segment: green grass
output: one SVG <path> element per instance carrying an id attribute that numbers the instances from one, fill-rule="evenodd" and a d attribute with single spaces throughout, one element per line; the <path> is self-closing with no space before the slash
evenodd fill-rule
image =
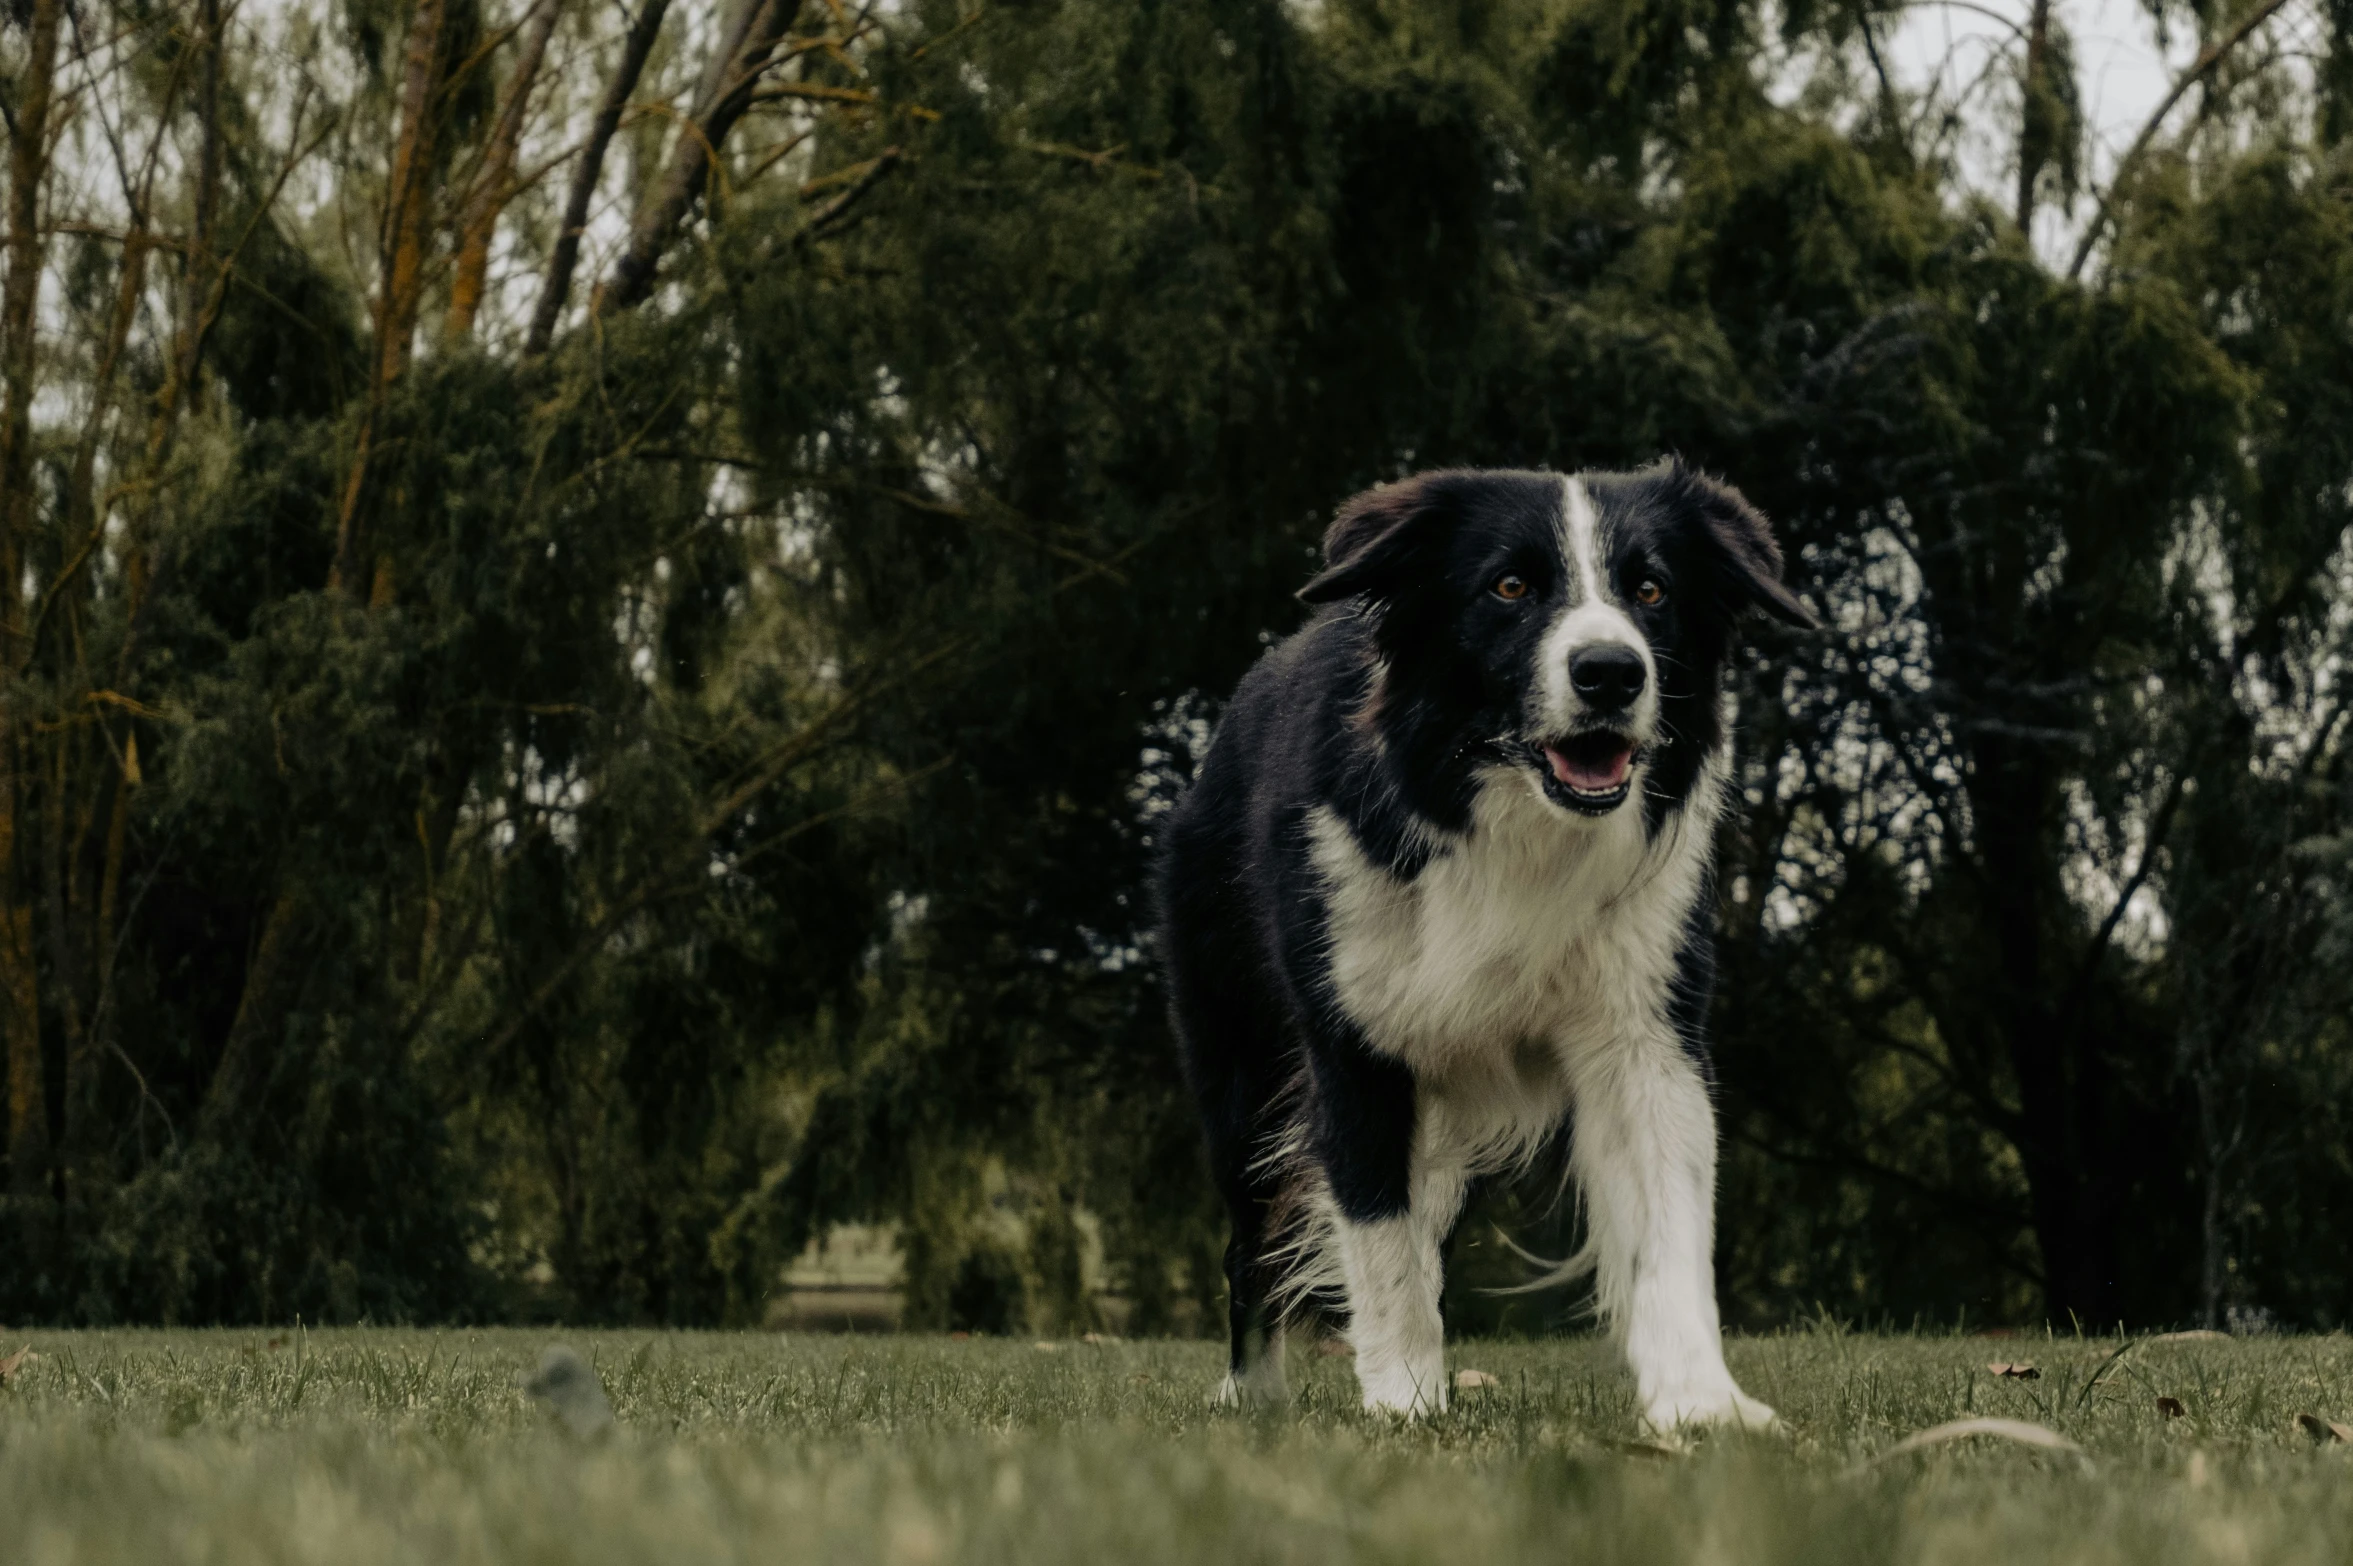
<path id="1" fill-rule="evenodd" d="M 515 1388 L 551 1333 L 353 1330 L 290 1337 L 254 1332 L 17 1333 L 40 1353 L 0 1391 L 0 1560 L 30 1566 L 70 1562 L 960 1561 L 1993 1562 L 2353 1560 L 2353 1447 L 2316 1447 L 2294 1416 L 2353 1419 L 2353 1341 L 2338 1337 L 2136 1345 L 2095 1379 L 2116 1342 L 1885 1337 L 1816 1332 L 1735 1341 L 1734 1370 L 1788 1422 L 1779 1437 L 1708 1437 L 1673 1455 L 1640 1446 L 1628 1386 L 1604 1346 L 1586 1341 L 1459 1345 L 1450 1358 L 1500 1378 L 1441 1419 L 1410 1428 L 1359 1414 L 1345 1360 L 1298 1355 L 1299 1406 L 1280 1419 L 1210 1410 L 1217 1352 L 1194 1343 L 1087 1344 L 632 1333 L 567 1334 L 602 1370 L 619 1422 L 604 1438 L 574 1442 Z M 1900 1436 L 1971 1412 L 2040 1420 L 2082 1443 L 2082 1459 L 1977 1441 L 1884 1460 Z M 1987 1360 L 2032 1359 L 2040 1381 L 1995 1381 Z M 2187 1415 L 2161 1419 L 2157 1396 L 2179 1397 Z"/>

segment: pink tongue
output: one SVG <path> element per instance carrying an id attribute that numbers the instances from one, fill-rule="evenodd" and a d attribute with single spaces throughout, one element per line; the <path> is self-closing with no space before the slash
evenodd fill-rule
<path id="1" fill-rule="evenodd" d="M 1570 787 L 1585 792 L 1605 792 L 1621 785 L 1626 779 L 1630 765 L 1631 747 L 1617 748 L 1598 759 L 1572 758 L 1556 747 L 1546 746 L 1545 752 L 1555 779 Z"/>

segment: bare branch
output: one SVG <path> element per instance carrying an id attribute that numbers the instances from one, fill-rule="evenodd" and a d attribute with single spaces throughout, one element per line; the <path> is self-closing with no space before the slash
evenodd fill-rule
<path id="1" fill-rule="evenodd" d="M 1882 110 L 1891 133 L 1902 135 L 1905 129 L 1895 88 L 1880 51 L 1868 8 L 1860 11 L 1860 29 L 1868 57 L 1880 87 Z"/>
<path id="2" fill-rule="evenodd" d="M 528 105 L 550 38 L 563 10 L 561 0 L 536 0 L 509 86 L 478 175 L 466 198 L 461 217 L 459 250 L 444 329 L 453 340 L 469 336 L 485 288 L 491 243 L 498 219 L 514 192 L 513 167 Z"/>
<path id="3" fill-rule="evenodd" d="M 683 130 L 669 167 L 639 215 L 628 246 L 594 305 L 599 314 L 632 308 L 651 294 L 658 266 L 674 232 L 704 190 L 707 178 L 719 168 L 718 154 L 732 128 L 750 106 L 758 81 L 793 13 L 786 0 L 743 0 L 707 72 L 703 88 Z"/>
<path id="4" fill-rule="evenodd" d="M 590 208 L 600 179 L 605 155 L 644 68 L 667 13 L 669 0 L 646 0 L 624 44 L 622 56 L 598 110 L 570 189 L 557 241 L 551 256 L 546 280 L 529 328 L 524 353 L 533 357 L 546 351 L 566 302 Z"/>
<path id="5" fill-rule="evenodd" d="M 541 981 L 484 1049 L 493 1054 L 512 1040 L 629 918 L 669 893 L 684 875 L 700 872 L 713 838 L 791 771 L 849 735 L 853 721 L 874 702 L 976 646 L 976 636 L 949 637 L 908 662 L 838 696 L 828 707 L 757 757 L 697 817 L 685 838 L 615 903 Z M 1107 562 L 1091 562 L 1055 582 L 1043 596 L 1050 599 L 1085 582 L 1102 570 L 1116 571 L 1154 539 L 1148 532 Z M 1161 526 L 1176 525 L 1197 509 L 1187 508 L 1172 514 Z"/>
<path id="6" fill-rule="evenodd" d="M 1989 6 L 1975 3 L 1971 0 L 1916 0 L 1904 9 L 1949 9 L 1965 11 L 1993 21 L 2005 28 L 2019 41 L 2026 41 L 2029 29 L 2012 18 Z"/>
<path id="7" fill-rule="evenodd" d="M 761 87 L 752 94 L 752 101 L 762 103 L 784 99 L 838 103 L 863 106 L 875 103 L 876 95 L 872 89 L 856 89 L 798 82 L 782 82 Z"/>
<path id="8" fill-rule="evenodd" d="M 29 654 L 23 597 L 18 590 L 35 520 L 32 457 L 39 286 L 44 260 L 39 219 L 40 192 L 48 173 L 51 110 L 63 0 L 36 0 L 29 20 L 27 57 L 19 80 L 9 160 L 7 272 L 0 294 L 0 585 L 0 673 L 13 677 Z M 20 810 L 25 787 L 20 702 L 14 696 L 0 703 L 0 1031 L 7 1053 L 7 1137 L 10 1194 L 30 1207 L 47 1193 L 51 1157 L 37 957 Z"/>
<path id="9" fill-rule="evenodd" d="M 843 191 L 814 214 L 798 236 L 803 239 L 819 237 L 846 218 L 855 205 L 900 163 L 903 155 L 900 147 L 892 146 L 864 165 Z"/>
<path id="10" fill-rule="evenodd" d="M 361 420 L 339 510 L 336 550 L 328 584 L 330 592 L 358 595 L 362 576 L 368 572 L 364 502 L 377 425 L 386 399 L 406 369 L 425 282 L 427 250 L 431 237 L 432 171 L 443 73 L 447 0 L 418 0 L 406 44 L 398 135 L 383 210 L 379 244 L 378 288 L 374 304 L 374 363 L 369 376 L 366 410 Z"/>
<path id="11" fill-rule="evenodd" d="M 2061 1004 L 2060 1018 L 2071 1019 L 2077 1012 L 2127 910 L 2152 871 L 2187 788 L 2187 779 L 2195 773 L 2197 759 L 2194 752 L 2175 779 L 2163 803 L 2147 828 L 2139 860 L 2098 929 Z"/>
<path id="12" fill-rule="evenodd" d="M 2086 228 L 2066 274 L 2070 282 L 2078 278 L 2108 222 L 2114 196 L 2161 129 L 2172 110 L 2191 87 L 2204 79 L 2234 48 L 2282 7 L 2286 0 L 2263 0 L 2225 36 L 2205 46 L 2190 66 L 2183 71 L 2155 109 L 2119 162 L 2098 199 L 2093 218 Z"/>

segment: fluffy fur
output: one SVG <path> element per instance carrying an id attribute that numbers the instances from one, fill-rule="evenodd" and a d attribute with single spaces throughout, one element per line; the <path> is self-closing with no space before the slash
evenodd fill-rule
<path id="1" fill-rule="evenodd" d="M 1300 594 L 1317 612 L 1245 678 L 1164 838 L 1161 896 L 1172 1011 L 1234 1233 L 1227 1254 L 1232 1343 L 1227 1399 L 1282 1399 L 1281 1322 L 1310 1296 L 1344 1310 L 1366 1406 L 1414 1415 L 1443 1409 L 1442 1246 L 1476 1180 L 1520 1168 L 1566 1124 L 1588 1241 L 1559 1275 L 1595 1272 L 1598 1307 L 1623 1346 L 1650 1422 L 1772 1420 L 1725 1370 L 1711 1277 L 1715 1134 L 1700 1027 L 1710 980 L 1711 851 L 1729 768 L 1718 681 L 1734 618 L 1751 606 L 1804 626 L 1813 617 L 1780 583 L 1780 556 L 1765 521 L 1732 490 L 1670 462 L 1633 474 L 1440 471 L 1374 490 L 1344 506 L 1326 537 L 1326 567 Z"/>

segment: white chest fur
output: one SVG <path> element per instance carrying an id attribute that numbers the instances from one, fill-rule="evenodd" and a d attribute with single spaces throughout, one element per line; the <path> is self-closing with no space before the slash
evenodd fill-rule
<path id="1" fill-rule="evenodd" d="M 1655 1044 L 1668 1027 L 1667 1001 L 1687 916 L 1702 887 L 1721 799 L 1721 765 L 1711 762 L 1686 808 L 1670 816 L 1651 839 L 1632 805 L 1597 821 L 1574 816 L 1551 804 L 1524 774 L 1499 769 L 1479 795 L 1470 833 L 1445 840 L 1419 875 L 1406 882 L 1371 862 L 1339 816 L 1324 808 L 1310 818 L 1314 858 L 1324 882 L 1332 979 L 1340 1007 L 1373 1047 L 1413 1068 L 1424 1108 L 1421 1152 L 1443 1162 L 1496 1167 L 1530 1151 L 1561 1117 L 1575 1055 L 1620 1044 Z"/>

